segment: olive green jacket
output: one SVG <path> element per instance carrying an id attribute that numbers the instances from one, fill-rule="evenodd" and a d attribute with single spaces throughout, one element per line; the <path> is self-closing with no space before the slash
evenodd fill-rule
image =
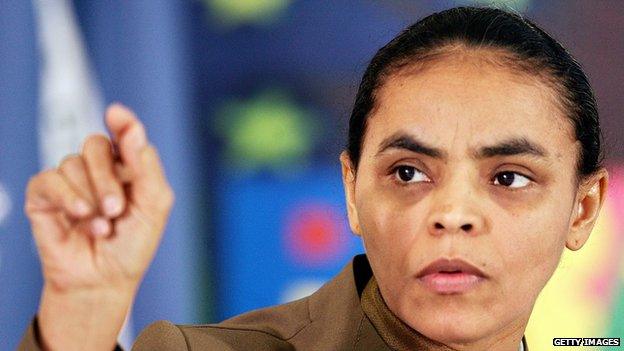
<path id="1" fill-rule="evenodd" d="M 155 322 L 142 331 L 132 347 L 132 351 L 163 350 L 299 350 L 332 351 L 345 350 L 360 351 L 391 350 L 381 337 L 363 311 L 360 302 L 361 295 L 372 274 L 366 255 L 358 255 L 335 277 L 311 296 L 285 304 L 253 311 L 229 319 L 218 324 L 196 325 L 175 325 L 166 321 Z M 39 350 L 36 337 L 36 323 L 32 323 L 27 331 L 18 350 L 34 351 Z"/>

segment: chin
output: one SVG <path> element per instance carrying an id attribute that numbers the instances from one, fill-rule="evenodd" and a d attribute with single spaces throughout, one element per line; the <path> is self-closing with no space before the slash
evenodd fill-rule
<path id="1" fill-rule="evenodd" d="M 423 327 L 421 333 L 429 338 L 448 345 L 463 344 L 469 344 L 479 340 L 483 339 L 486 334 L 483 327 L 471 328 L 464 327 L 464 323 L 460 323 L 447 321 L 443 323 L 434 323 Z"/>
<path id="2" fill-rule="evenodd" d="M 409 326 L 429 338 L 445 344 L 462 344 L 471 343 L 481 339 L 490 333 L 491 329 L 495 329 L 496 325 L 488 316 L 466 310 L 459 310 L 455 307 L 447 305 L 448 308 L 422 308 L 411 309 L 411 311 L 419 311 L 405 318 L 400 318 L 407 321 Z"/>

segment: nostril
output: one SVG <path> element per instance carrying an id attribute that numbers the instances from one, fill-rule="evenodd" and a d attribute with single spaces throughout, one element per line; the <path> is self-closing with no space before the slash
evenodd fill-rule
<path id="1" fill-rule="evenodd" d="M 470 231 L 472 228 L 472 224 L 465 224 L 461 226 L 461 229 L 465 231 Z"/>
<path id="2" fill-rule="evenodd" d="M 438 229 L 443 229 L 444 227 L 443 225 L 438 222 L 435 223 L 435 228 Z"/>

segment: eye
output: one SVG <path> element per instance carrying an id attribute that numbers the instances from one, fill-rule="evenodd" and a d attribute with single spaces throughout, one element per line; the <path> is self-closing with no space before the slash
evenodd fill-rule
<path id="1" fill-rule="evenodd" d="M 427 182 L 430 180 L 425 174 L 414 167 L 402 165 L 395 168 L 394 173 L 398 180 L 404 183 Z"/>
<path id="2" fill-rule="evenodd" d="M 494 185 L 500 185 L 511 188 L 521 188 L 527 186 L 531 181 L 531 179 L 516 172 L 507 171 L 496 174 L 494 178 Z"/>

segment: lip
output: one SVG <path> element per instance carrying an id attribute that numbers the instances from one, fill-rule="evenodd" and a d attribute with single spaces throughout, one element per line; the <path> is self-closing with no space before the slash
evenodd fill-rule
<path id="1" fill-rule="evenodd" d="M 416 277 L 426 287 L 436 293 L 441 294 L 456 294 L 466 292 L 476 287 L 489 277 L 475 266 L 462 259 L 458 258 L 449 259 L 447 258 L 440 258 L 430 263 L 419 272 Z"/>

